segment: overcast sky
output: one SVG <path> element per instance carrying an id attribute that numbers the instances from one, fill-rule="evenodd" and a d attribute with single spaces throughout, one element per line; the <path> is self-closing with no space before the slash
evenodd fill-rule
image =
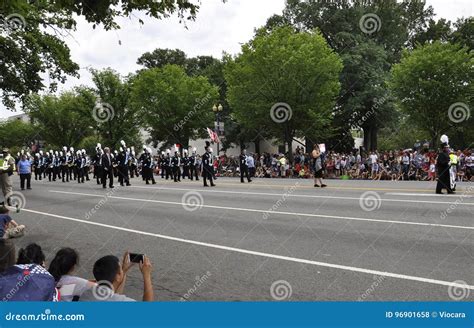
<path id="1" fill-rule="evenodd" d="M 223 51 L 233 54 L 239 53 L 240 44 L 248 41 L 253 37 L 254 29 L 265 24 L 268 17 L 274 14 L 280 14 L 285 4 L 285 0 L 228 0 L 225 4 L 220 0 L 203 0 L 195 22 L 186 22 L 187 28 L 174 17 L 160 21 L 138 15 L 129 19 L 120 20 L 121 30 L 104 32 L 100 27 L 95 30 L 83 20 L 79 20 L 77 31 L 65 39 L 71 50 L 72 59 L 81 66 L 80 79 L 68 78 L 67 84 L 59 86 L 61 91 L 81 84 L 92 85 L 90 75 L 87 71 L 88 67 L 99 69 L 110 67 L 125 75 L 138 69 L 136 62 L 137 58 L 145 52 L 160 48 L 180 49 L 186 52 L 188 56 L 209 55 L 220 58 Z M 432 5 L 438 18 L 444 18 L 453 21 L 460 17 L 466 17 L 474 15 L 474 0 L 427 0 L 427 4 Z M 6 110 L 0 104 L 0 118 L 17 114 Z M 145 25 L 140 25 L 137 18 L 141 18 L 145 21 Z"/>

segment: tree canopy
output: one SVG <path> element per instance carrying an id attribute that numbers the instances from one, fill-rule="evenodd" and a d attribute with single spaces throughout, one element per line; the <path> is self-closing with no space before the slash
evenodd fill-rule
<path id="1" fill-rule="evenodd" d="M 228 100 L 233 110 L 233 115 L 244 127 L 258 131 L 262 138 L 274 136 L 287 144 L 291 154 L 291 145 L 294 137 L 305 137 L 313 142 L 325 135 L 325 129 L 331 122 L 334 103 L 340 87 L 339 76 L 343 66 L 339 56 L 330 49 L 324 39 L 317 31 L 309 32 L 296 32 L 292 27 L 279 27 L 270 32 L 260 30 L 254 39 L 242 46 L 242 53 L 235 58 L 228 58 L 225 69 L 225 75 L 228 86 Z"/>

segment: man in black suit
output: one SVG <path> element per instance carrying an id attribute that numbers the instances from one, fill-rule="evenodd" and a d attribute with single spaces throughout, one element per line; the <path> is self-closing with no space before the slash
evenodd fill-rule
<path id="1" fill-rule="evenodd" d="M 109 180 L 109 188 L 114 188 L 113 183 L 113 160 L 110 152 L 110 148 L 106 147 L 105 149 L 104 147 L 104 153 L 102 156 L 102 182 L 103 188 L 106 188 L 106 183 L 108 177 Z"/>

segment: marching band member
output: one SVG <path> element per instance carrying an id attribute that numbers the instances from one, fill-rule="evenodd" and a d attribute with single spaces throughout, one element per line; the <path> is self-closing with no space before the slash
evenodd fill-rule
<path id="1" fill-rule="evenodd" d="M 202 159 L 202 172 L 204 187 L 210 187 L 207 183 L 207 178 L 209 181 L 212 188 L 216 185 L 213 183 L 214 167 L 213 169 L 212 154 L 213 150 L 210 146 L 210 142 L 206 140 L 206 145 L 205 150 L 207 151 L 203 154 Z"/>

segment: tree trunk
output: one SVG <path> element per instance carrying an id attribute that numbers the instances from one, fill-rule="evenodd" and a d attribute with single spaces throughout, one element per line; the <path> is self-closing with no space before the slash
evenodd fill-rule
<path id="1" fill-rule="evenodd" d="M 261 141 L 260 137 L 257 136 L 254 142 L 255 146 L 255 153 L 260 154 L 260 139 Z"/>
<path id="2" fill-rule="evenodd" d="M 372 127 L 371 132 L 371 150 L 373 151 L 377 150 L 377 145 L 378 147 L 377 140 L 377 134 L 378 130 L 377 127 Z"/>
<path id="3" fill-rule="evenodd" d="M 305 138 L 305 152 L 309 154 L 312 152 L 314 144 L 314 142 L 308 138 Z"/>
<path id="4" fill-rule="evenodd" d="M 367 151 L 372 151 L 376 150 L 377 146 L 377 127 L 368 126 L 363 128 L 364 134 L 364 149 Z"/>

